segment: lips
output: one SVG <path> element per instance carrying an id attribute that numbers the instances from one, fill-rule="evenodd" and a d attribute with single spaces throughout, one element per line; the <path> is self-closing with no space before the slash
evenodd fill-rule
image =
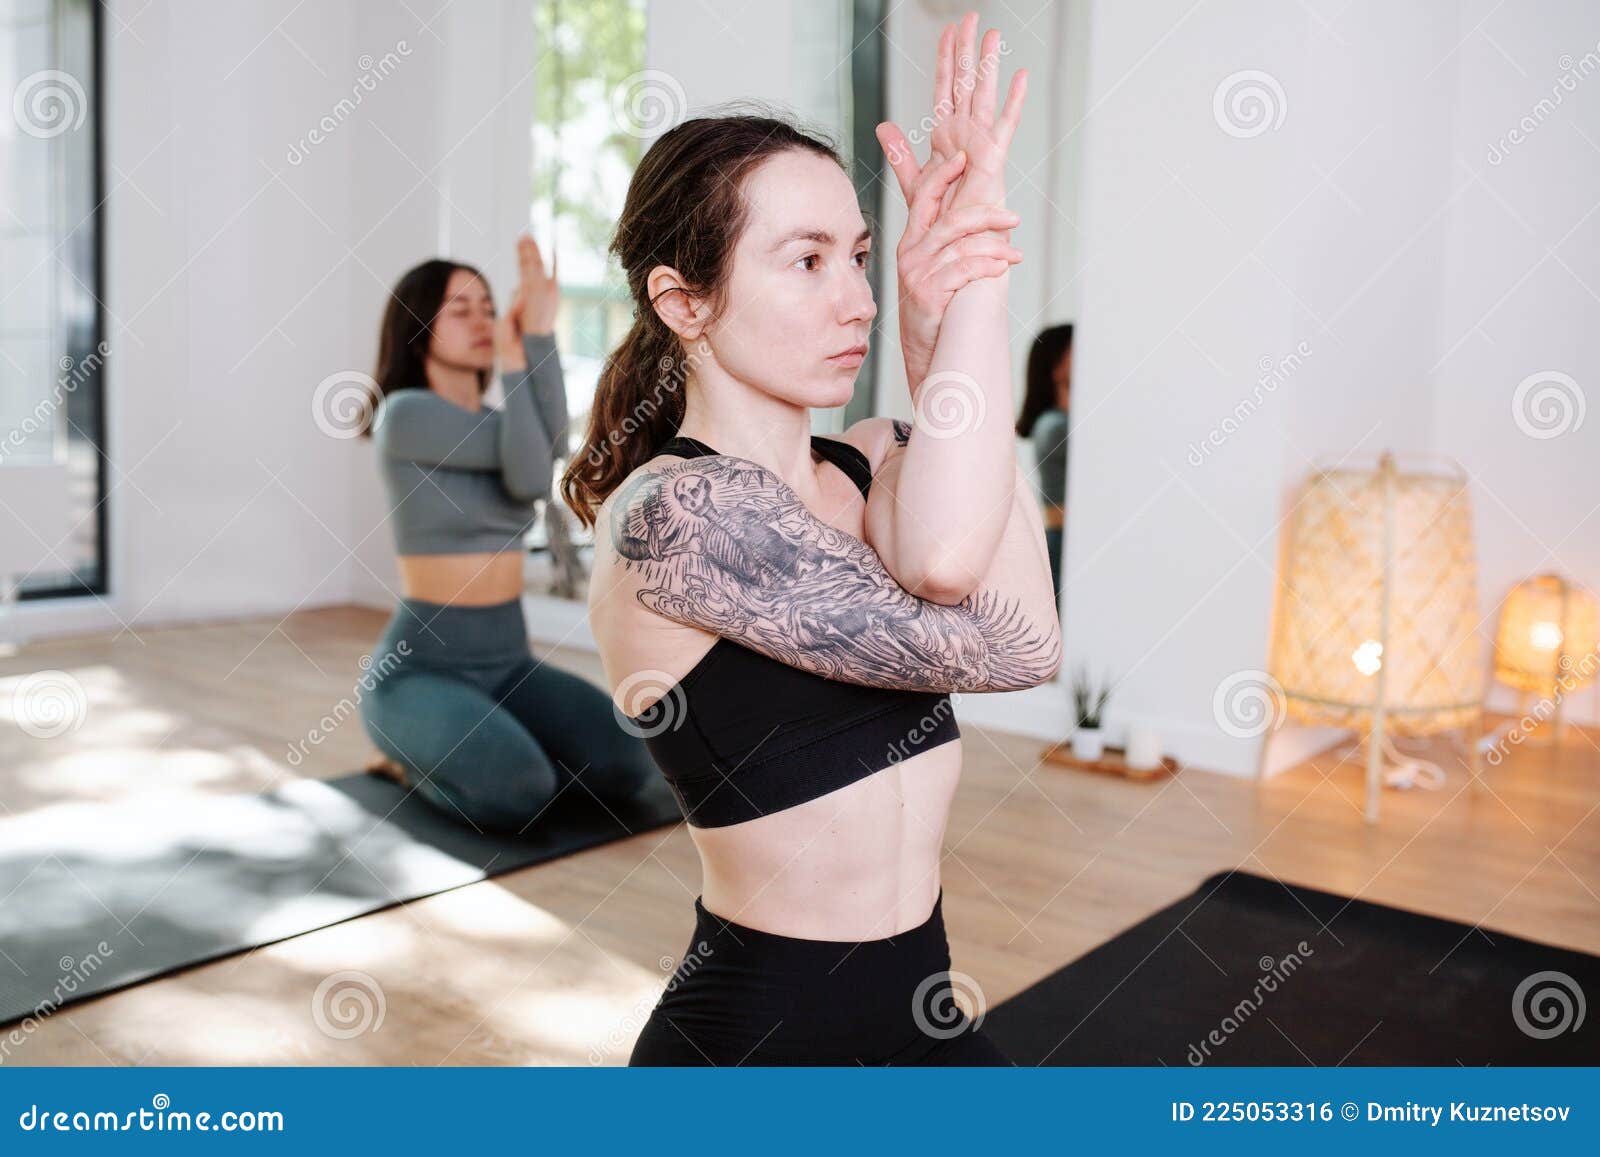
<path id="1" fill-rule="evenodd" d="M 830 356 L 829 360 L 843 360 L 864 359 L 868 351 L 868 346 L 862 344 Z"/>

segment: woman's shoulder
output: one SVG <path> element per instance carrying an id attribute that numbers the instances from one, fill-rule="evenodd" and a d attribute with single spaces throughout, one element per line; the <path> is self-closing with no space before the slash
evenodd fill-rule
<path id="1" fill-rule="evenodd" d="M 1058 408 L 1050 408 L 1041 412 L 1035 421 L 1031 434 L 1033 438 L 1056 436 L 1065 430 L 1068 424 L 1068 419 L 1066 413 Z"/>
<path id="2" fill-rule="evenodd" d="M 904 420 L 885 417 L 869 417 L 857 421 L 839 435 L 833 436 L 859 450 L 865 457 L 873 473 L 877 473 L 884 460 L 894 447 L 906 445 L 912 424 Z"/>

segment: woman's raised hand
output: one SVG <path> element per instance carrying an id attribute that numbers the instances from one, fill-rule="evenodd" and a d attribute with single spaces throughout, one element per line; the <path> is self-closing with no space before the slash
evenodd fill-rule
<path id="1" fill-rule="evenodd" d="M 555 256 L 553 253 L 549 274 L 546 274 L 543 259 L 536 241 L 526 233 L 518 238 L 517 248 L 520 284 L 517 294 L 521 301 L 521 333 L 548 335 L 553 332 L 559 301 L 559 289 Z"/>
<path id="2" fill-rule="evenodd" d="M 1005 159 L 1020 116 L 1026 89 L 1026 70 L 1014 74 L 1003 112 L 995 116 L 1000 35 L 992 29 L 983 38 L 982 60 L 973 60 L 978 15 L 970 12 L 958 25 L 945 26 L 939 39 L 929 160 L 919 167 L 910 141 L 892 121 L 877 126 L 877 135 L 908 204 L 907 228 L 896 251 L 899 292 L 899 326 L 909 385 L 913 395 L 926 375 L 944 312 L 955 292 L 972 281 L 997 276 L 1021 259 L 1021 253 L 1009 244 L 1009 231 L 1019 220 L 1003 207 Z"/>
<path id="3" fill-rule="evenodd" d="M 997 87 L 1001 41 L 999 30 L 990 29 L 983 37 L 980 53 L 974 54 L 978 14 L 970 12 L 957 24 L 943 28 L 937 50 L 929 160 L 919 168 L 911 142 L 892 121 L 878 125 L 877 135 L 909 205 L 921 182 L 943 161 L 964 150 L 969 159 L 960 184 L 947 192 L 940 207 L 1004 202 L 1004 164 L 1020 118 L 1027 87 L 1027 70 L 1019 69 L 1011 79 L 1004 107 L 996 118 Z"/>
<path id="4" fill-rule="evenodd" d="M 495 318 L 494 329 L 494 339 L 498 362 L 503 372 L 518 372 L 526 368 L 526 356 L 522 343 L 525 303 L 520 287 L 514 294 L 506 309 Z"/>
<path id="5" fill-rule="evenodd" d="M 998 205 L 979 204 L 941 210 L 947 194 L 965 169 L 966 155 L 960 152 L 933 167 L 918 187 L 910 204 L 906 230 L 896 251 L 900 340 L 906 363 L 908 384 L 913 396 L 927 374 L 942 319 L 952 296 L 969 282 L 1001 274 L 1022 259 L 1022 253 L 1006 241 L 1006 232 L 1020 222 L 1017 214 Z"/>

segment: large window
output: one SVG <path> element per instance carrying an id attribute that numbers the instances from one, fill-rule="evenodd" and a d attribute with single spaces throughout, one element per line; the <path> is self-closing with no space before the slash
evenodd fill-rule
<path id="1" fill-rule="evenodd" d="M 0 0 L 0 93 L 7 103 L 0 121 L 0 375 L 0 540 L 0 584 L 14 583 L 23 598 L 106 592 L 102 374 L 109 351 L 102 338 L 98 73 L 98 10 L 91 0 Z"/>
<path id="2" fill-rule="evenodd" d="M 621 270 L 606 255 L 633 171 L 647 142 L 612 115 L 613 94 L 645 68 L 646 0 L 537 0 L 534 14 L 540 66 L 537 70 L 533 134 L 534 180 L 533 229 L 546 246 L 552 239 L 559 255 L 562 298 L 556 330 L 573 418 L 587 415 L 604 358 L 631 326 L 631 303 Z M 575 436 L 583 428 L 574 421 Z"/>

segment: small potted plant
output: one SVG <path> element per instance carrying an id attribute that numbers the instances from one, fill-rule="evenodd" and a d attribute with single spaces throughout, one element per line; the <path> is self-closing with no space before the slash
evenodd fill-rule
<path id="1" fill-rule="evenodd" d="M 1101 727 L 1102 714 L 1111 690 L 1109 676 L 1103 686 L 1097 687 L 1089 678 L 1086 670 L 1081 670 L 1074 677 L 1073 688 L 1076 722 L 1071 744 L 1073 756 L 1081 761 L 1090 762 L 1099 760 L 1103 756 L 1104 742 Z"/>

